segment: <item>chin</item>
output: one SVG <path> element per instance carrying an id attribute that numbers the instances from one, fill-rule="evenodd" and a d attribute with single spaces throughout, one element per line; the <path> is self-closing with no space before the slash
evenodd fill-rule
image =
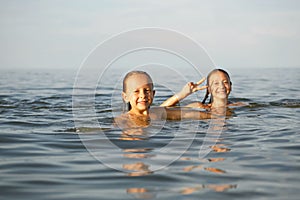
<path id="1" fill-rule="evenodd" d="M 216 97 L 220 99 L 227 99 L 227 95 L 217 95 Z"/>
<path id="2" fill-rule="evenodd" d="M 137 108 L 141 111 L 145 111 L 148 110 L 148 106 L 140 106 Z"/>

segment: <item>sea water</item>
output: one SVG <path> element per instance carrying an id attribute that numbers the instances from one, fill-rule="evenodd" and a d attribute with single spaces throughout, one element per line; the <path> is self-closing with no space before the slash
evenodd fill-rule
<path id="1" fill-rule="evenodd" d="M 213 143 L 209 146 L 210 152 L 204 156 L 198 156 L 210 126 L 210 120 L 190 121 L 165 121 L 154 124 L 149 128 L 131 135 L 124 135 L 123 131 L 113 125 L 113 118 L 122 111 L 121 88 L 113 84 L 121 78 L 111 75 L 106 83 L 93 88 L 85 86 L 76 88 L 81 94 L 74 93 L 74 83 L 77 77 L 76 70 L 1 70 L 0 79 L 0 123 L 1 127 L 0 138 L 0 199 L 74 199 L 191 199 L 300 199 L 300 138 L 299 134 L 300 96 L 300 68 L 264 69 L 229 69 L 233 84 L 230 101 L 239 101 L 247 103 L 247 106 L 234 108 L 234 114 L 226 119 Z M 154 107 L 158 105 L 175 92 L 157 83 Z M 176 78 L 170 73 L 165 79 L 180 89 L 183 85 L 177 83 Z M 83 108 L 74 107 L 74 99 L 77 94 Z M 92 95 L 94 102 L 85 101 L 88 95 Z M 203 98 L 205 92 L 201 90 L 196 98 Z M 189 76 L 192 81 L 197 81 L 201 77 Z M 97 126 L 91 122 L 99 122 Z M 87 112 L 92 108 L 94 112 Z M 73 109 L 80 109 L 77 113 Z"/>

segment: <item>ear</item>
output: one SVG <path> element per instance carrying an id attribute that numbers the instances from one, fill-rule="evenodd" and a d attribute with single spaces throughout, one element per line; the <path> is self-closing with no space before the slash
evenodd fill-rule
<path id="1" fill-rule="evenodd" d="M 127 103 L 129 102 L 127 98 L 127 96 L 125 92 L 122 92 L 122 96 L 123 100 Z"/>
<path id="2" fill-rule="evenodd" d="M 155 96 L 155 92 L 157 91 L 153 90 L 153 98 Z"/>

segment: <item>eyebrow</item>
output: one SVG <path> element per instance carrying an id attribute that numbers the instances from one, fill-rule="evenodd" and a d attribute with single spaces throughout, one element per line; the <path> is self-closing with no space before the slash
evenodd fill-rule
<path id="1" fill-rule="evenodd" d="M 135 90 L 137 90 L 141 88 L 148 89 L 153 89 L 154 87 L 150 84 L 146 84 L 144 85 L 143 85 L 139 87 L 134 89 Z"/>

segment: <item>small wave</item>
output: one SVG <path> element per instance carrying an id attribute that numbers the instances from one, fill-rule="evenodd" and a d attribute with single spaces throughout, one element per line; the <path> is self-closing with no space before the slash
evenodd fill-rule
<path id="1" fill-rule="evenodd" d="M 42 96 L 31 98 L 25 97 L 27 98 L 16 98 L 12 96 L 9 98 L 4 99 L 0 99 L 0 108 L 1 112 L 12 112 L 10 111 L 21 113 L 26 111 L 27 113 L 29 112 L 33 112 L 43 110 L 57 110 L 65 112 L 65 111 L 69 112 L 71 105 L 71 96 L 67 95 L 53 95 L 51 96 Z"/>
<path id="2" fill-rule="evenodd" d="M 268 107 L 274 106 L 276 107 L 293 108 L 300 108 L 300 100 L 298 99 L 283 99 L 279 100 L 270 102 L 249 102 L 249 105 L 247 107 L 253 108 Z"/>
<path id="3" fill-rule="evenodd" d="M 253 100 L 246 98 L 230 98 L 229 101 L 232 102 L 250 102 Z"/>
<path id="4" fill-rule="evenodd" d="M 283 99 L 281 100 L 270 102 L 270 105 L 273 106 L 285 107 L 294 108 L 300 108 L 300 100 L 298 99 Z"/>
<path id="5" fill-rule="evenodd" d="M 70 127 L 72 128 L 67 128 L 62 130 L 58 130 L 55 132 L 65 132 L 80 133 L 87 133 L 92 132 L 107 131 L 112 129 L 110 128 L 100 128 L 84 127 Z"/>
<path id="6" fill-rule="evenodd" d="M 14 120 L 10 121 L 3 122 L 0 124 L 5 125 L 17 126 L 26 127 L 42 127 L 47 126 L 48 128 L 49 124 L 48 122 L 34 122 L 30 121 L 32 122 L 17 120 L 19 121 L 12 121 Z"/>

